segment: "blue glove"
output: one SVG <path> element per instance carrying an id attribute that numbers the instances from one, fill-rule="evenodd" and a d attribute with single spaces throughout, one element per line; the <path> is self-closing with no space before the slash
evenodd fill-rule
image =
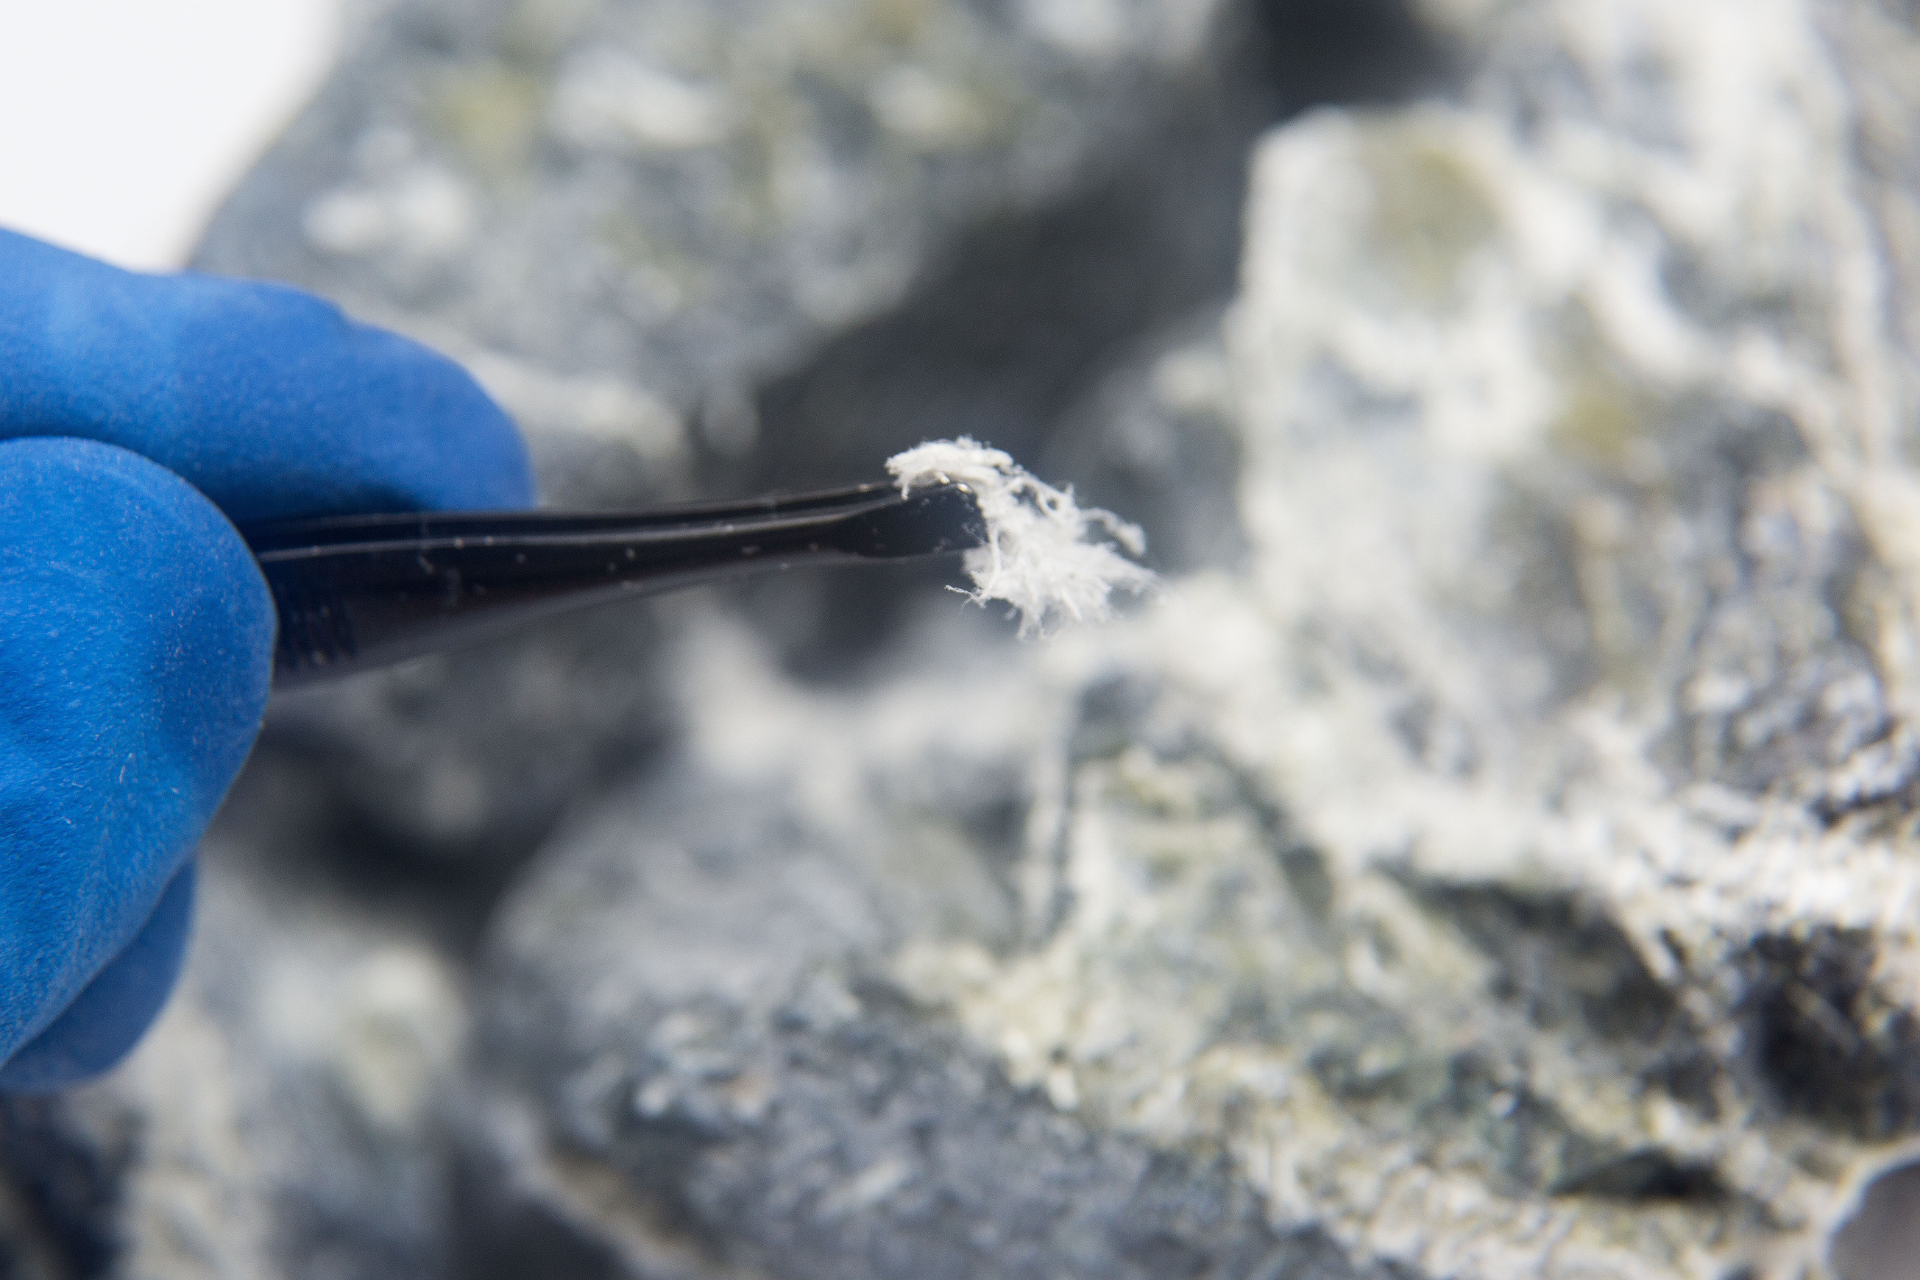
<path id="1" fill-rule="evenodd" d="M 267 588 L 231 521 L 376 510 L 509 508 L 530 505 L 534 493 L 525 449 L 512 424 L 455 364 L 400 337 L 353 323 L 324 301 L 288 288 L 195 276 L 134 275 L 0 230 L 0 1064 L 0 1091 L 52 1089 L 107 1069 L 130 1049 L 165 1002 L 183 956 L 193 893 L 192 851 L 250 749 L 267 699 L 275 616 Z"/>

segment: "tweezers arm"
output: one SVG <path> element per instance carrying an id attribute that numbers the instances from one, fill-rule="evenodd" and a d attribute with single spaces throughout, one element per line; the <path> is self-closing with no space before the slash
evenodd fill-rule
<path id="1" fill-rule="evenodd" d="M 957 487 L 930 488 L 907 498 L 874 485 L 832 494 L 738 505 L 616 515 L 529 513 L 382 516 L 264 526 L 244 531 L 272 591 L 279 620 L 274 687 L 295 687 L 486 639 L 544 617 L 616 599 L 803 565 L 827 565 L 950 552 L 978 544 L 983 534 L 971 496 Z"/>

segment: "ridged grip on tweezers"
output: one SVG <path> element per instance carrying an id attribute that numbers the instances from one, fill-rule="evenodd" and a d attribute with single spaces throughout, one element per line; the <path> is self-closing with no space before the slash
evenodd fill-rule
<path id="1" fill-rule="evenodd" d="M 614 599 L 797 566 L 842 564 L 950 553 L 981 544 L 986 534 L 972 495 L 961 485 L 930 486 L 905 497 L 889 486 L 869 485 L 827 493 L 626 513 L 431 513 L 342 517 L 256 525 L 242 530 L 272 591 L 279 619 L 274 687 L 298 686 L 485 639 L 542 617 Z"/>

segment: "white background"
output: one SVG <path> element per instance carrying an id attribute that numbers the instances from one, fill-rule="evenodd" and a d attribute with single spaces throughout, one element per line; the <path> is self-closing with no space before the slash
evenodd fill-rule
<path id="1" fill-rule="evenodd" d="M 163 269 L 182 263 L 220 199 L 317 87 L 336 55 L 342 35 L 341 0 L 0 0 L 0 224 L 128 266 Z"/>

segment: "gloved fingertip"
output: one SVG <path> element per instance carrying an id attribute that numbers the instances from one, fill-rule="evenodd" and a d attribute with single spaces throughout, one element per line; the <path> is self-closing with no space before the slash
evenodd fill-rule
<path id="1" fill-rule="evenodd" d="M 417 509 L 497 509 L 531 506 L 535 488 L 526 447 L 512 421 L 460 365 L 418 342 L 350 319 L 329 301 L 290 286 L 192 273 L 154 276 L 128 272 L 16 235 L 0 232 L 0 388 L 0 437 L 80 436 L 140 453 L 187 480 L 236 521 Z"/>
<path id="2" fill-rule="evenodd" d="M 175 474 L 124 450 L 86 440 L 46 438 L 0 443 L 0 814 L 0 1056 L 36 1040 L 137 935 L 198 841 L 252 747 L 268 695 L 274 628 L 272 597 L 245 544 L 218 509 Z"/>
<path id="3" fill-rule="evenodd" d="M 417 505 L 444 510 L 510 510 L 531 507 L 536 502 L 536 483 L 525 439 L 511 418 L 463 366 L 438 352 L 400 334 L 355 323 L 352 339 L 341 348 L 341 361 L 358 369 L 363 396 L 372 411 L 389 416 L 389 439 L 411 441 L 415 454 L 401 470 L 411 474 Z"/>
<path id="4" fill-rule="evenodd" d="M 21 1093 L 46 1092 L 64 1088 L 106 1072 L 118 1064 L 139 1041 L 164 1007 L 182 966 L 190 931 L 196 876 L 191 861 L 175 875 L 134 940 L 88 984 L 59 1017 L 0 1066 L 0 1092 Z"/>

